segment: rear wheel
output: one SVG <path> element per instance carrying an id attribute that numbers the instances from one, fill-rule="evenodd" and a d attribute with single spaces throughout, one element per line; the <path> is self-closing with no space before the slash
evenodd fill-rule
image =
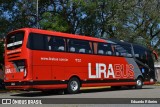
<path id="1" fill-rule="evenodd" d="M 73 77 L 73 78 L 70 79 L 68 83 L 67 90 L 67 92 L 71 94 L 75 94 L 79 92 L 80 88 L 80 82 L 78 78 Z"/>
<path id="2" fill-rule="evenodd" d="M 143 85 L 143 81 L 142 78 L 137 78 L 136 83 L 135 89 L 136 88 L 137 89 L 141 89 Z"/>

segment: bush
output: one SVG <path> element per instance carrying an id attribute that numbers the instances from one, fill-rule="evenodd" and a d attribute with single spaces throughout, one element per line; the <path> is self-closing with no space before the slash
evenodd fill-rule
<path id="1" fill-rule="evenodd" d="M 4 51 L 4 42 L 0 42 L 0 64 L 3 64 L 4 64 L 4 55 L 3 57 Z M 2 66 L 0 65 L 0 69 Z"/>

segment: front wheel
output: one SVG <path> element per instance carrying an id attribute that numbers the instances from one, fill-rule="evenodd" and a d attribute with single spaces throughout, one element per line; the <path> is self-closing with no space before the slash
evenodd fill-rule
<path id="1" fill-rule="evenodd" d="M 143 85 L 143 82 L 142 78 L 138 78 L 136 81 L 136 85 L 135 88 L 137 89 L 141 89 Z"/>
<path id="2" fill-rule="evenodd" d="M 68 93 L 73 94 L 75 94 L 79 92 L 80 88 L 80 83 L 79 79 L 78 79 L 74 77 L 75 78 L 71 78 L 68 83 L 67 89 Z"/>

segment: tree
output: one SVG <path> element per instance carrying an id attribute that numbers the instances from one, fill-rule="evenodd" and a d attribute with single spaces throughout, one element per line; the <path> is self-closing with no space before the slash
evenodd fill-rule
<path id="1" fill-rule="evenodd" d="M 143 0 L 141 1 L 135 0 L 132 2 L 133 7 L 131 6 L 130 5 L 129 12 L 127 17 L 127 21 L 123 24 L 126 25 L 130 33 L 128 33 L 130 38 L 129 37 L 129 42 L 135 42 L 150 48 L 152 47 L 152 49 L 158 49 L 158 47 L 156 47 L 160 45 L 159 41 L 160 33 L 160 29 L 159 25 L 160 19 L 159 15 L 156 15 L 160 13 L 159 1 L 155 0 L 149 1 L 151 0 Z"/>
<path id="2" fill-rule="evenodd" d="M 74 34 L 78 34 L 103 38 L 112 38 L 140 44 L 153 49 L 160 50 L 160 25 L 159 27 L 160 19 L 160 8 L 158 0 L 39 0 L 39 6 L 38 11 L 39 9 L 38 19 L 36 12 L 36 0 L 15 0 L 17 1 L 9 0 L 5 0 L 0 2 L 0 36 L 6 35 L 9 31 L 24 27 L 36 27 L 38 20 L 39 24 L 39 28 L 44 29 L 65 32 Z"/>
<path id="3" fill-rule="evenodd" d="M 0 64 L 5 64 L 4 63 L 4 54 L 3 56 L 4 52 L 4 43 L 2 42 L 0 42 Z M 0 65 L 0 66 L 1 66 L 2 65 Z"/>

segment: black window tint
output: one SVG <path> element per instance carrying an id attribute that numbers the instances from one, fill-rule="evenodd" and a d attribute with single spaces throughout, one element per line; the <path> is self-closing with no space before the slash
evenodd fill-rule
<path id="1" fill-rule="evenodd" d="M 48 44 L 49 50 L 56 51 L 65 51 L 65 39 L 64 39 L 60 37 L 51 37 L 49 38 L 48 39 Z"/>
<path id="2" fill-rule="evenodd" d="M 15 49 L 21 47 L 23 42 L 24 36 L 24 32 L 20 32 L 16 33 L 7 35 L 7 49 L 10 50 Z"/>
<path id="3" fill-rule="evenodd" d="M 97 54 L 106 55 L 113 55 L 113 51 L 111 47 L 111 44 L 107 43 L 109 44 L 105 43 L 98 43 L 98 45 Z"/>
<path id="4" fill-rule="evenodd" d="M 154 60 L 152 56 L 152 52 L 148 50 L 147 52 L 147 56 L 148 64 L 150 68 L 154 69 Z"/>
<path id="5" fill-rule="evenodd" d="M 82 53 L 88 53 L 86 54 L 91 53 L 92 53 L 92 50 L 91 50 L 89 41 L 78 40 L 74 39 L 68 39 L 68 50 L 69 52 Z"/>
<path id="6" fill-rule="evenodd" d="M 47 39 L 46 36 L 40 35 L 42 34 L 31 33 L 29 37 L 28 46 L 29 47 L 32 49 L 39 50 L 47 50 L 46 47 L 47 49 L 46 45 L 46 41 L 45 40 Z"/>
<path id="7" fill-rule="evenodd" d="M 115 45 L 114 44 L 115 50 L 115 55 L 118 56 L 131 57 L 132 57 L 132 52 L 131 45 L 129 44 L 125 44 L 119 43 Z"/>
<path id="8" fill-rule="evenodd" d="M 44 50 L 59 51 L 65 51 L 65 42 L 63 38 L 61 37 L 52 36 L 40 34 L 35 33 L 31 33 L 29 37 L 28 46 L 30 49 L 39 50 Z"/>
<path id="9" fill-rule="evenodd" d="M 144 48 L 140 46 L 136 45 L 132 46 L 134 47 L 134 54 L 135 58 L 144 63 L 147 63 L 148 55 L 147 54 L 147 50 Z"/>

